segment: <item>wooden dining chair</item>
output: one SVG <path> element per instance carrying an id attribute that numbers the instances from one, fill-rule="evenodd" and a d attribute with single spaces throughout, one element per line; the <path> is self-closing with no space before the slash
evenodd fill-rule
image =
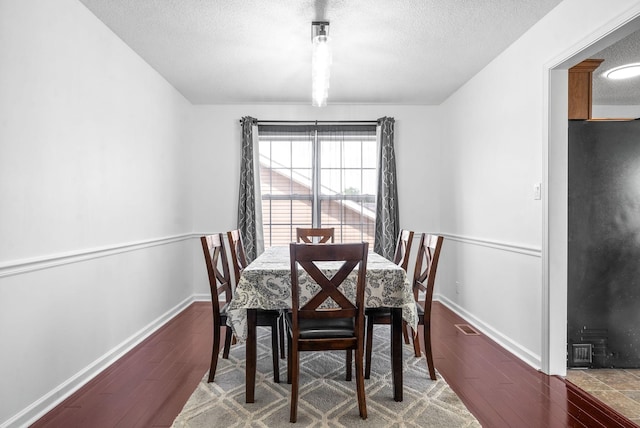
<path id="1" fill-rule="evenodd" d="M 280 316 L 280 311 L 274 310 L 257 309 L 257 326 L 266 326 L 271 327 L 272 349 L 272 354 L 274 377 L 274 382 L 279 383 L 279 367 L 278 344 L 280 343 L 283 348 L 284 334 L 283 329 L 278 327 Z M 236 286 L 240 279 L 242 271 L 245 269 L 248 263 L 241 236 L 240 231 L 236 230 L 228 231 L 227 234 L 235 280 Z M 284 349 L 281 347 L 281 355 L 284 356 Z M 280 340 L 279 336 L 280 331 Z"/>
<path id="2" fill-rule="evenodd" d="M 394 256 L 394 263 L 402 267 L 408 273 L 409 258 L 414 236 L 414 231 L 401 230 L 399 234 Z M 410 344 L 408 331 L 406 323 L 403 321 L 403 336 L 406 344 Z"/>
<path id="3" fill-rule="evenodd" d="M 399 234 L 395 250 L 394 257 L 394 263 L 402 267 L 407 272 L 409 262 L 409 258 L 411 251 L 411 247 L 413 240 L 414 236 L 414 232 L 406 230 L 401 230 Z"/>
<path id="4" fill-rule="evenodd" d="M 214 381 L 220 347 L 220 342 L 221 328 L 226 326 L 227 314 L 227 307 L 232 297 L 233 292 L 230 278 L 228 262 L 222 234 L 215 234 L 200 237 L 207 270 L 212 300 L 213 316 L 213 344 L 210 368 L 208 378 L 208 382 Z M 232 331 L 230 327 L 226 327 L 226 331 L 223 358 L 228 358 L 232 336 Z M 220 296 L 224 296 L 223 302 L 220 302 Z"/>
<path id="5" fill-rule="evenodd" d="M 414 273 L 413 284 L 413 291 L 416 302 L 418 315 L 418 324 L 423 326 L 423 339 L 425 350 L 427 365 L 431 379 L 436 380 L 432 351 L 431 341 L 430 320 L 433 294 L 438 263 L 444 238 L 442 236 L 427 234 L 422 234 L 419 246 Z M 413 340 L 415 357 L 420 357 L 419 339 L 416 335 Z M 420 293 L 423 293 L 424 298 L 420 301 Z"/>
<path id="6" fill-rule="evenodd" d="M 380 307 L 378 308 L 368 308 L 365 310 L 366 320 L 366 348 L 365 379 L 370 379 L 371 358 L 371 354 L 373 334 L 373 328 L 375 324 L 391 324 L 391 312 L 389 308 Z M 401 230 L 399 234 L 394 255 L 393 262 L 398 265 L 407 272 L 411 252 L 411 248 L 415 232 L 406 230 Z M 406 322 L 403 322 L 403 335 L 405 343 L 409 344 L 410 342 L 408 330 Z"/>
<path id="7" fill-rule="evenodd" d="M 335 228 L 296 228 L 296 242 L 313 243 L 314 241 L 318 243 L 325 243 L 329 242 L 334 243 L 334 236 Z M 314 238 L 318 238 L 315 241 Z"/>
<path id="8" fill-rule="evenodd" d="M 356 386 L 360 418 L 367 419 L 363 369 L 364 323 L 364 297 L 368 244 L 363 242 L 355 244 L 334 244 L 320 245 L 290 244 L 292 311 L 285 315 L 288 336 L 288 378 L 291 382 L 291 399 L 290 422 L 296 422 L 299 384 L 299 353 L 303 351 L 320 351 L 347 350 L 349 358 L 355 350 Z M 300 267 L 320 286 L 319 292 L 300 307 L 299 281 Z M 355 302 L 351 302 L 338 288 L 357 267 L 357 273 Z M 343 262 L 340 268 L 331 278 L 327 278 L 316 263 L 335 261 Z M 334 302 L 338 307 L 334 309 L 325 309 L 320 306 L 327 300 Z"/>
<path id="9" fill-rule="evenodd" d="M 422 233 L 420 239 L 412 283 L 418 318 L 418 324 L 423 326 L 423 338 L 428 369 L 431 379 L 436 380 L 435 370 L 433 362 L 431 343 L 430 320 L 433 291 L 439 258 L 443 240 L 443 236 L 431 235 Z M 369 379 L 371 366 L 373 325 L 368 317 L 367 322 L 367 340 L 365 354 L 365 379 Z M 389 323 L 390 319 L 389 309 L 383 308 L 372 308 L 375 315 L 375 321 L 379 324 Z M 420 357 L 419 339 L 415 335 L 413 342 L 415 356 Z M 424 299 L 420 301 L 420 293 L 424 293 Z"/>

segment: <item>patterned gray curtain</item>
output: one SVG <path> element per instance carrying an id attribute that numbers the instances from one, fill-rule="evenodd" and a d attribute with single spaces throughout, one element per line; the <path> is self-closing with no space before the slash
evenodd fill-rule
<path id="1" fill-rule="evenodd" d="M 376 207 L 374 251 L 388 259 L 393 259 L 397 238 L 400 232 L 396 172 L 396 164 L 394 148 L 394 118 L 385 117 L 378 120 L 378 128 L 377 132 L 378 142 L 378 181 Z"/>
<path id="2" fill-rule="evenodd" d="M 257 136 L 253 134 L 257 124 L 257 119 L 248 116 L 241 119 L 242 131 L 241 165 L 240 172 L 240 181 L 238 211 L 238 224 L 237 226 L 240 231 L 246 255 L 249 263 L 256 258 L 260 251 L 260 243 L 262 239 L 261 232 L 261 222 L 258 228 L 257 220 L 261 221 L 261 210 L 259 203 L 256 199 L 256 183 L 256 176 L 255 172 L 258 167 L 255 162 L 254 154 L 254 138 Z"/>

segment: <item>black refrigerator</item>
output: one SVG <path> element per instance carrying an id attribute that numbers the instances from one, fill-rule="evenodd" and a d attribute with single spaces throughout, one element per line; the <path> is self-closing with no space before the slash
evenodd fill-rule
<path id="1" fill-rule="evenodd" d="M 568 338 L 567 367 L 614 368 L 640 368 L 640 120 L 625 121 L 569 121 L 568 231 Z"/>

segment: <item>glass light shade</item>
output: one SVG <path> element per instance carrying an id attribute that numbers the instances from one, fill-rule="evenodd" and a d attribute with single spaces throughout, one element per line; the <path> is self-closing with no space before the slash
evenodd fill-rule
<path id="1" fill-rule="evenodd" d="M 319 35 L 313 38 L 312 55 L 312 105 L 321 107 L 326 105 L 327 101 L 330 76 L 330 69 L 332 61 L 332 56 L 330 42 L 330 38 L 325 35 Z"/>
<path id="2" fill-rule="evenodd" d="M 606 72 L 605 76 L 610 79 L 617 80 L 625 79 L 638 76 L 640 75 L 640 63 L 633 63 L 614 68 Z"/>

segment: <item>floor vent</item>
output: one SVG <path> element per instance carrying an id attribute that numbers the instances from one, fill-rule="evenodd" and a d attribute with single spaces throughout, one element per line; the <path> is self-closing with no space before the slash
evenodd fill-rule
<path id="1" fill-rule="evenodd" d="M 468 335 L 480 335 L 480 333 L 471 326 L 468 324 L 454 324 L 456 328 L 458 328 L 463 334 Z"/>
<path id="2" fill-rule="evenodd" d="M 572 357 L 572 362 L 574 366 L 588 365 L 592 363 L 593 345 L 589 343 L 582 343 L 578 344 L 571 344 L 573 350 Z"/>

